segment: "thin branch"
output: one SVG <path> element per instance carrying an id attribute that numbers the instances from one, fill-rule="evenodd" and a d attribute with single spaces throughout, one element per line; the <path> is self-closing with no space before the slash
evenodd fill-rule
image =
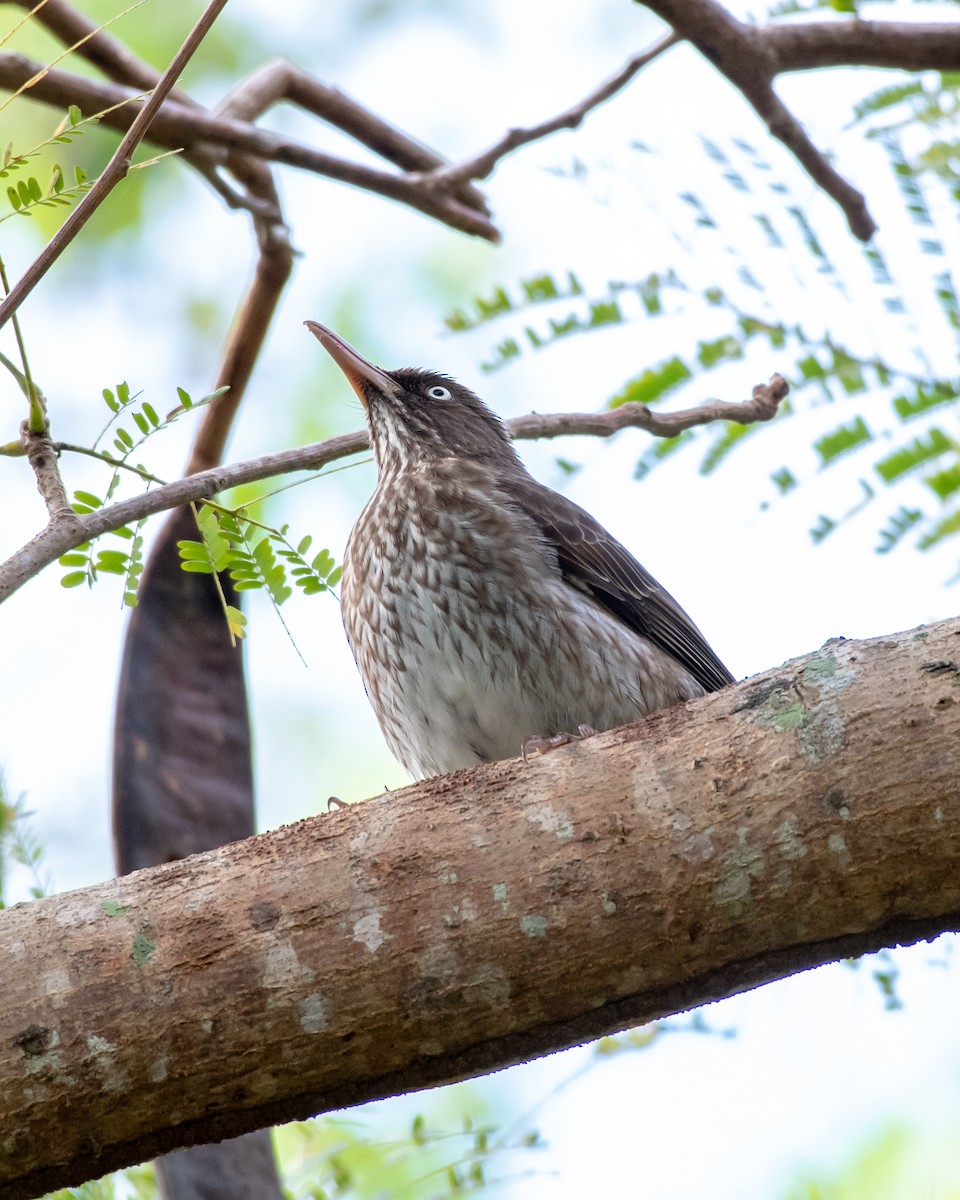
<path id="1" fill-rule="evenodd" d="M 242 122 L 213 117 L 203 111 L 170 101 L 159 110 L 150 130 L 150 142 L 169 148 L 185 148 L 190 154 L 209 145 L 236 149 L 256 157 L 305 170 L 394 199 L 463 232 L 497 243 L 500 235 L 486 213 L 445 194 L 436 196 L 407 176 L 379 170 L 330 155 L 296 141 Z M 30 97 L 61 108 L 71 102 L 91 113 L 134 98 L 127 88 L 50 70 L 30 89 Z M 0 54 L 0 88 L 14 87 L 40 70 L 43 65 L 18 54 Z M 133 120 L 131 112 L 122 107 L 104 117 L 103 123 L 113 128 L 127 129 Z"/>
<path id="2" fill-rule="evenodd" d="M 69 52 L 79 54 L 114 82 L 132 88 L 140 95 L 150 92 L 159 82 L 160 72 L 132 53 L 126 45 L 111 35 L 104 26 L 91 21 L 65 0 L 46 0 L 44 8 L 35 14 L 35 19 L 69 47 Z M 279 212 L 253 196 L 234 189 L 217 173 L 226 157 L 220 148 L 194 147 L 183 156 L 230 208 L 248 210 L 255 216 L 276 220 Z M 180 89 L 173 89 L 170 99 L 201 112 L 200 105 Z M 33 0 L 12 0 L 28 8 Z M 133 118 L 132 112 L 122 128 L 127 129 Z M 128 96 L 122 103 L 131 103 Z"/>
<path id="3" fill-rule="evenodd" d="M 0 602 L 75 545 L 157 513 L 208 497 L 236 486 L 300 470 L 315 470 L 369 448 L 366 431 L 358 431 L 321 442 L 203 471 L 145 493 L 80 516 L 73 515 L 66 525 L 51 524 L 0 566 Z M 670 414 L 654 413 L 644 404 L 630 403 L 604 414 L 531 414 L 506 423 L 512 437 L 527 440 L 572 435 L 610 436 L 626 427 L 640 428 L 662 436 L 674 436 L 687 428 L 717 420 L 733 420 L 744 424 L 771 419 L 788 390 L 784 377 L 774 375 L 769 384 L 754 387 L 752 401 L 737 403 L 710 401 L 705 405 Z"/>
<path id="4" fill-rule="evenodd" d="M 407 172 L 425 172 L 448 167 L 448 163 L 435 152 L 396 128 L 337 88 L 322 83 L 286 60 L 277 60 L 268 64 L 243 81 L 238 90 L 246 98 L 253 101 L 256 114 L 260 115 L 273 105 L 282 101 L 290 102 L 343 132 L 385 160 Z M 465 185 L 455 190 L 460 200 L 478 212 L 490 216 L 483 193 L 473 186 Z"/>
<path id="5" fill-rule="evenodd" d="M 215 400 L 205 413 L 192 447 L 186 470 L 190 474 L 221 463 L 227 439 L 281 295 L 292 271 L 294 255 L 288 229 L 282 216 L 280 199 L 270 165 L 255 157 L 233 150 L 227 157 L 227 167 L 243 187 L 247 196 L 260 202 L 275 214 L 269 217 L 254 216 L 254 225 L 259 253 L 254 277 L 231 329 L 228 342 L 214 389 L 228 388 L 227 392 Z M 219 112 L 224 116 L 250 121 L 262 112 L 263 94 L 254 87 L 237 89 L 223 101 Z"/>
<path id="6" fill-rule="evenodd" d="M 32 379 L 25 345 L 19 321 L 15 314 L 12 323 L 23 370 L 19 371 L 5 356 L 1 356 L 3 363 L 17 378 L 28 404 L 28 417 L 25 428 L 30 432 L 39 433 L 47 430 L 49 425 L 44 398 Z M 4 295 L 9 295 L 9 284 L 4 262 L 0 258 L 0 279 Z"/>
<path id="7" fill-rule="evenodd" d="M 658 437 L 674 437 L 693 427 L 723 420 L 745 425 L 772 420 L 790 388 L 783 376 L 774 374 L 768 384 L 758 384 L 753 389 L 752 400 L 743 402 L 708 401 L 699 406 L 670 413 L 657 413 L 641 402 L 629 402 L 604 413 L 560 413 L 543 416 L 534 413 L 507 422 L 511 437 L 518 440 L 546 439 L 569 435 L 607 438 L 626 428 L 638 428 Z"/>
<path id="8" fill-rule="evenodd" d="M 103 25 L 94 22 L 79 12 L 66 0 L 47 0 L 42 8 L 32 14 L 32 19 L 45 27 L 72 51 L 78 51 L 90 63 L 116 82 L 124 83 L 141 92 L 149 91 L 156 87 L 161 74 L 133 54 L 125 44 L 110 34 Z M 16 6 L 31 9 L 33 0 L 11 0 Z M 188 104 L 194 103 L 183 92 L 172 93 L 180 102 Z"/>
<path id="9" fill-rule="evenodd" d="M 63 49 L 51 62 L 43 65 L 35 77 L 25 80 L 22 85 L 0 104 L 0 112 L 4 109 L 23 92 L 30 90 L 37 81 L 60 62 L 74 52 L 83 53 L 83 48 L 90 39 L 96 37 L 103 28 L 87 21 L 76 41 L 67 40 Z M 48 0 L 42 0 L 30 13 L 30 18 L 35 17 L 42 23 L 43 13 Z M 112 16 L 105 24 L 111 24 L 132 10 L 128 9 Z M 143 4 L 146 0 L 135 0 L 132 9 L 136 8 Z"/>
<path id="10" fill-rule="evenodd" d="M 98 179 L 0 305 L 0 327 L 2 327 L 79 232 L 116 185 L 129 172 L 132 155 L 187 63 L 226 4 L 228 0 L 212 0 L 180 48 L 149 98 L 145 103 L 104 170 Z"/>
<path id="11" fill-rule="evenodd" d="M 650 48 L 631 57 L 621 70 L 593 91 L 579 103 L 554 117 L 531 127 L 509 129 L 494 146 L 474 157 L 454 165 L 436 168 L 424 176 L 426 184 L 447 186 L 467 181 L 487 178 L 501 159 L 518 148 L 544 138 L 562 129 L 576 130 L 590 112 L 624 88 L 641 69 L 682 40 L 678 34 L 672 33 Z"/>
<path id="12" fill-rule="evenodd" d="M 682 38 L 689 41 L 739 89 L 768 126 L 818 184 L 840 204 L 855 235 L 866 241 L 875 228 L 861 193 L 834 169 L 772 89 L 778 72 L 839 65 L 862 65 L 906 69 L 960 69 L 960 29 L 950 24 L 913 25 L 866 21 L 748 26 L 736 20 L 715 0 L 652 0 L 646 5 L 674 27 L 674 32 L 655 47 L 632 58 L 618 74 L 570 110 L 529 129 L 510 130 L 491 149 L 452 166 L 339 91 L 312 79 L 287 62 L 267 65 L 244 85 L 263 95 L 261 108 L 282 98 L 302 106 L 403 169 L 401 176 L 346 161 L 244 123 L 214 118 L 181 93 L 160 108 L 149 135 L 152 143 L 181 149 L 231 207 L 246 207 L 259 217 L 271 216 L 259 199 L 234 191 L 217 173 L 225 147 L 302 169 L 397 200 L 461 231 L 493 241 L 500 239 L 481 195 L 469 181 L 486 177 L 505 153 L 564 128 L 575 128 L 590 110 L 624 86 L 641 67 Z M 132 99 L 123 87 L 82 79 L 10 53 L 0 55 L 0 86 L 16 89 L 31 79 L 30 97 L 59 106 L 75 102 L 89 112 Z M 152 68 L 136 59 L 117 41 L 71 10 L 65 0 L 49 0 L 43 21 L 63 39 L 87 39 L 80 53 L 115 79 L 141 90 L 153 77 Z M 121 108 L 103 120 L 112 127 L 127 130 L 134 116 Z"/>

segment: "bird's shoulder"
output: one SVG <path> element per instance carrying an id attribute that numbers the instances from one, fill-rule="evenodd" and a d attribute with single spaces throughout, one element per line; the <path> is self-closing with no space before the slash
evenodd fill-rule
<path id="1" fill-rule="evenodd" d="M 633 630 L 661 647 L 691 671 L 707 691 L 717 690 L 734 679 L 689 616 L 677 602 L 617 539 L 586 511 L 572 501 L 524 474 L 510 479 L 504 490 L 522 513 L 533 522 L 543 538 L 556 554 L 558 566 L 570 583 L 587 592 Z"/>

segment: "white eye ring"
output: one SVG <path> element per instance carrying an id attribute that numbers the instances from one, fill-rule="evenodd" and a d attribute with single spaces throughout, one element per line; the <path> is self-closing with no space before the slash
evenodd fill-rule
<path id="1" fill-rule="evenodd" d="M 431 398 L 439 400 L 446 400 L 452 398 L 452 394 L 449 389 L 439 385 L 434 385 L 427 389 L 426 394 Z"/>

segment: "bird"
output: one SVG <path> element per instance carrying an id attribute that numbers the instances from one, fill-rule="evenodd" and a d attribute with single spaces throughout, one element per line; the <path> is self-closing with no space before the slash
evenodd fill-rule
<path id="1" fill-rule="evenodd" d="M 347 638 L 385 740 L 412 778 L 421 779 L 564 744 L 721 688 L 734 679 L 681 606 L 593 516 L 564 496 L 536 481 L 523 465 L 500 418 L 472 391 L 441 372 L 411 368 L 385 370 L 369 361 L 330 328 L 305 321 L 361 399 L 378 472 L 375 491 L 351 530 L 342 563 L 341 608 Z"/>

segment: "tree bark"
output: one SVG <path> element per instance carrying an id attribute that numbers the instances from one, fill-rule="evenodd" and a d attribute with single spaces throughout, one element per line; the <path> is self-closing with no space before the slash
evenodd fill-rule
<path id="1" fill-rule="evenodd" d="M 21 1200 L 182 1146 L 215 1140 L 328 1109 L 481 1073 L 725 996 L 821 963 L 958 928 L 960 909 L 960 621 L 866 642 L 843 641 L 715 694 L 529 762 L 511 760 L 444 777 L 201 855 L 0 913 L 0 961 L 7 963 L 0 1001 L 0 1187 L 6 1200 Z"/>

